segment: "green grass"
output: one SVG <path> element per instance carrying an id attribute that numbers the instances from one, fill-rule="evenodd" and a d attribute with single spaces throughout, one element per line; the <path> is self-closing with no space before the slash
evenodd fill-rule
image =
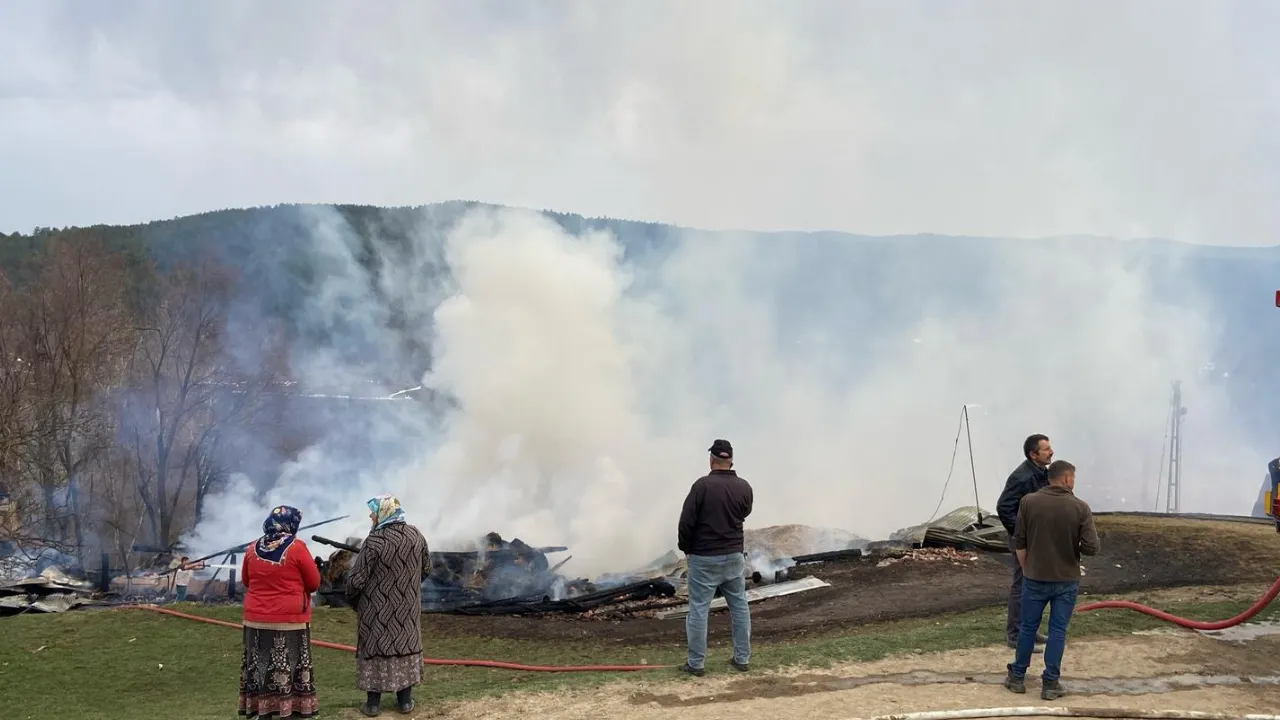
<path id="1" fill-rule="evenodd" d="M 64 720 L 180 717 L 191 720 L 234 717 L 240 652 L 240 635 L 233 630 L 136 610 L 72 611 L 56 615 L 25 615 L 0 619 L 0 718 L 7 720 L 57 718 Z M 818 635 L 785 642 L 755 644 L 752 666 L 764 669 L 781 666 L 821 666 L 840 661 L 868 661 L 899 653 L 940 651 L 989 645 L 1003 635 L 1003 609 L 990 609 L 946 617 L 869 625 L 841 634 Z M 624 648 L 608 638 L 608 624 L 601 624 L 598 640 L 557 643 L 457 636 L 425 636 L 427 656 L 488 659 L 550 665 L 620 663 L 679 664 L 683 658 L 683 644 Z M 416 695 L 425 704 L 460 700 L 518 689 L 544 690 L 601 683 L 618 675 L 525 673 L 474 668 L 428 667 Z M 316 649 L 314 658 L 322 711 L 356 707 L 363 697 L 354 685 L 354 656 L 343 651 Z M 1162 625 L 1135 613 L 1117 611 L 1082 614 L 1073 619 L 1072 637 L 1125 633 Z M 349 611 L 317 608 L 313 620 L 314 638 L 354 645 L 354 617 Z M 1217 619 L 1233 615 L 1246 607 L 1246 602 L 1187 603 L 1178 603 L 1176 613 L 1198 619 Z M 204 608 L 186 604 L 185 611 L 231 621 L 239 620 L 239 607 Z M 672 671 L 656 670 L 644 676 L 671 677 Z M 1263 617 L 1280 618 L 1280 612 L 1266 610 Z M 712 651 L 726 655 L 722 644 Z"/>

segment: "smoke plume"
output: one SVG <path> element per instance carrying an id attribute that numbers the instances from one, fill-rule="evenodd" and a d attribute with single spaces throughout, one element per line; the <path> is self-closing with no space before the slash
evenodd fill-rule
<path id="1" fill-rule="evenodd" d="M 383 318 L 391 306 L 409 306 L 433 352 L 423 385 L 455 400 L 438 421 L 407 403 L 331 430 L 324 440 L 286 464 L 265 495 L 243 482 L 209 503 L 215 510 L 191 541 L 210 548 L 254 536 L 258 519 L 277 501 L 299 506 L 310 520 L 343 513 L 354 516 L 335 535 L 364 532 L 364 499 L 382 492 L 395 493 L 435 546 L 463 545 L 491 529 L 536 544 L 571 545 L 573 571 L 588 574 L 643 565 L 674 546 L 678 511 L 690 483 L 706 470 L 708 443 L 719 436 L 735 443 L 738 470 L 756 489 L 751 526 L 794 523 L 843 528 L 873 539 L 927 518 L 936 505 L 973 504 L 975 491 L 963 436 L 953 478 L 942 497 L 962 405 L 969 403 L 978 501 L 990 510 L 1006 476 L 1021 459 L 1021 440 L 1033 431 L 1049 434 L 1059 456 L 1080 467 L 1077 491 L 1099 509 L 1155 509 L 1171 381 L 1182 379 L 1187 414 L 1182 510 L 1247 513 L 1263 462 L 1234 431 L 1225 397 L 1203 368 L 1216 345 L 1215 322 L 1204 297 L 1160 294 L 1153 283 L 1180 271 L 1177 245 L 1158 252 L 1145 245 L 1077 238 L 1047 241 L 780 236 L 683 232 L 659 252 L 633 253 L 608 232 L 569 235 L 554 220 L 535 212 L 479 208 L 442 233 L 426 215 L 400 262 L 421 272 L 383 272 L 371 280 L 355 261 L 353 233 L 332 210 L 308 209 L 332 271 L 311 304 L 317 324 L 355 323 L 374 349 L 394 346 Z M 297 366 L 313 382 L 370 378 L 369 363 L 319 348 L 300 348 Z M 919 254 L 880 252 L 894 243 L 919 245 Z"/>

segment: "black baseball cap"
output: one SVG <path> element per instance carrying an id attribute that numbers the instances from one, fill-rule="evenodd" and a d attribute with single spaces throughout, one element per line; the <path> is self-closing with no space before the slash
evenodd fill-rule
<path id="1" fill-rule="evenodd" d="M 713 455 L 721 459 L 733 459 L 733 448 L 729 441 L 722 439 L 715 439 L 708 451 Z"/>

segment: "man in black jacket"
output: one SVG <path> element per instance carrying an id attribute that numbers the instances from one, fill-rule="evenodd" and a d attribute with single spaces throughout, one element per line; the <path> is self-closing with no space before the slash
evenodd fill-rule
<path id="1" fill-rule="evenodd" d="M 748 671 L 750 659 L 750 615 L 745 585 L 744 522 L 753 509 L 752 487 L 733 470 L 733 448 L 727 440 L 716 439 L 710 448 L 710 473 L 694 482 L 684 502 L 678 526 L 678 548 L 686 554 L 689 610 L 686 619 L 688 656 L 681 670 L 699 677 L 704 674 L 709 606 L 717 590 L 723 595 L 730 613 L 733 654 L 729 664 L 738 671 Z"/>
<path id="2" fill-rule="evenodd" d="M 1020 503 L 1023 497 L 1048 486 L 1047 468 L 1052 460 L 1053 451 L 1048 437 L 1042 434 L 1033 434 L 1026 438 L 1023 447 L 1025 459 L 1009 476 L 997 504 L 997 514 L 1008 534 L 1011 557 L 1014 552 L 1013 542 Z M 1021 603 L 1024 576 L 1020 565 L 1015 558 L 1007 608 L 1006 641 L 1009 648 L 1016 648 L 1021 622 Z M 1037 633 L 1036 638 L 1037 645 L 1042 645 L 1048 640 L 1043 634 Z"/>

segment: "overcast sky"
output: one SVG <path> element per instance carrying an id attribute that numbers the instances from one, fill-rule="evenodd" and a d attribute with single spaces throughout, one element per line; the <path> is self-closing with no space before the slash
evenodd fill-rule
<path id="1" fill-rule="evenodd" d="M 33 226 L 135 222 L 227 207 L 292 202 L 415 204 L 461 198 L 714 228 L 801 229 L 1036 236 L 1073 233 L 1163 237 L 1230 245 L 1280 245 L 1280 2 L 1183 1 L 783 2 L 683 0 L 376 2 L 171 2 L 0 0 L 0 229 L 29 231 Z"/>

